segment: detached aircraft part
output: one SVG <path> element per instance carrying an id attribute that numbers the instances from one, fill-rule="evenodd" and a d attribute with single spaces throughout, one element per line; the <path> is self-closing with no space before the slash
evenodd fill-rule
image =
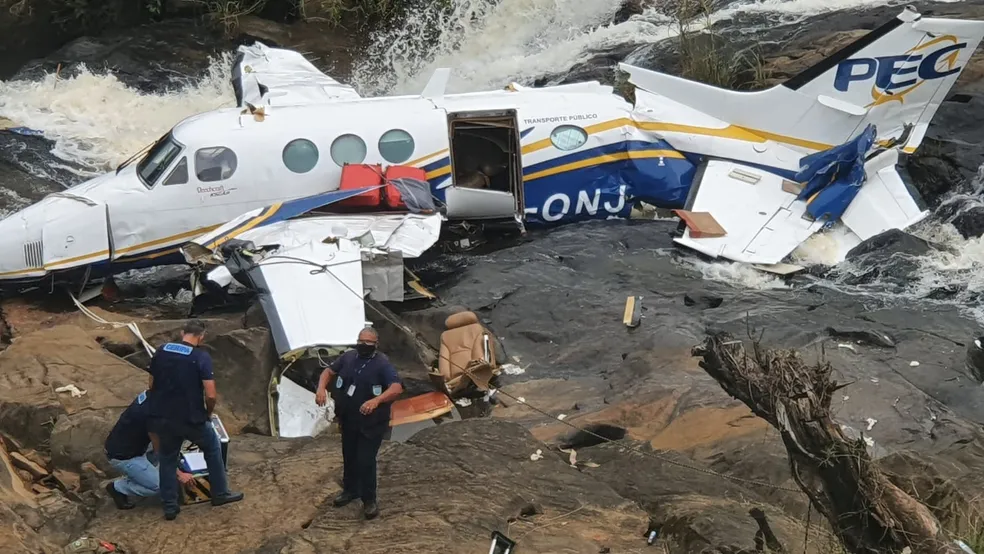
<path id="1" fill-rule="evenodd" d="M 928 214 L 896 170 L 898 150 L 877 151 L 869 158 L 875 139 L 875 126 L 869 126 L 861 134 L 845 144 L 801 158 L 801 171 L 782 175 L 759 168 L 728 161 L 712 160 L 702 167 L 685 211 L 681 215 L 686 227 L 675 242 L 714 258 L 718 257 L 759 266 L 775 266 L 812 235 L 839 222 L 849 228 L 848 238 L 838 245 L 837 261 L 843 260 L 849 248 L 888 229 L 904 229 L 924 219 Z M 776 273 L 789 273 L 788 267 Z"/>

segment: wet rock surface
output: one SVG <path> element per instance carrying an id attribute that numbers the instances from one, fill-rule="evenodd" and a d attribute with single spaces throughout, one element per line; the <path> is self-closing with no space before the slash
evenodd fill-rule
<path id="1" fill-rule="evenodd" d="M 18 541 L 56 541 L 75 531 L 122 541 L 139 552 L 176 552 L 190 547 L 249 552 L 380 552 L 407 547 L 468 553 L 486 547 L 491 529 L 504 531 L 532 551 L 569 552 L 630 551 L 645 544 L 644 533 L 655 525 L 671 552 L 727 551 L 754 546 L 763 515 L 774 539 L 793 551 L 804 548 L 806 503 L 790 476 L 784 450 L 774 431 L 728 395 L 696 365 L 689 348 L 710 329 L 763 332 L 766 345 L 800 348 L 808 358 L 824 356 L 834 364 L 838 381 L 849 383 L 833 400 L 837 421 L 873 441 L 872 450 L 901 480 L 923 475 L 911 488 L 928 499 L 932 480 L 970 482 L 980 470 L 984 392 L 965 365 L 973 324 L 952 310 L 902 303 L 860 304 L 850 296 L 816 287 L 750 291 L 698 280 L 690 261 L 671 253 L 668 222 L 598 222 L 534 234 L 525 242 L 490 253 L 433 260 L 414 270 L 431 281 L 446 305 L 399 314 L 429 342 L 437 342 L 446 316 L 469 306 L 502 341 L 509 359 L 527 371 L 506 376 L 491 418 L 443 424 L 420 432 L 404 444 L 386 443 L 380 455 L 381 518 L 369 524 L 361 519 L 357 504 L 337 511 L 329 503 L 339 489 L 341 461 L 338 437 L 330 434 L 315 439 L 279 440 L 257 435 L 267 417 L 264 392 L 269 379 L 269 336 L 263 327 L 244 328 L 241 313 L 208 324 L 228 326 L 209 341 L 219 381 L 220 413 L 234 434 L 230 462 L 231 483 L 248 493 L 244 503 L 227 507 L 189 506 L 172 526 L 164 526 L 159 505 L 150 499 L 131 512 L 118 512 L 98 491 L 104 480 L 85 463 L 107 470 L 98 451 L 118 412 L 146 383 L 144 373 L 106 350 L 138 347 L 126 329 L 101 328 L 76 313 L 50 312 L 13 303 L 4 306 L 15 340 L 0 356 L 5 382 L 0 432 L 50 456 L 49 469 L 79 472 L 81 497 L 73 501 L 58 491 L 44 510 L 38 494 L 28 491 Z M 644 319 L 637 329 L 626 329 L 620 319 L 627 295 L 643 296 Z M 139 323 L 156 346 L 172 338 L 176 323 L 145 321 Z M 831 541 L 814 519 L 807 551 L 822 552 Z M 65 380 L 88 391 L 81 399 L 50 391 Z M 46 528 L 56 506 L 66 527 Z M 974 499 L 951 494 L 949 502 L 972 506 Z M 125 320 L 128 316 L 101 312 L 106 319 Z M 53 419 L 50 434 L 36 432 Z M 58 339 L 58 352 L 42 347 Z M 544 458 L 529 459 L 539 448 Z"/>

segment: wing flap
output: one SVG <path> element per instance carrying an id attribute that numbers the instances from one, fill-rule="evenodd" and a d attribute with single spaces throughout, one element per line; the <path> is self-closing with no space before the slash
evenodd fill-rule
<path id="1" fill-rule="evenodd" d="M 803 219 L 806 203 L 796 200 L 796 195 L 787 191 L 782 177 L 766 171 L 731 162 L 715 160 L 707 163 L 689 211 L 710 213 L 723 230 L 724 236 L 709 235 L 701 237 L 688 226 L 682 236 L 674 239 L 677 243 L 715 258 L 720 257 L 743 263 L 769 265 L 779 263 L 801 243 L 822 227 L 823 223 Z"/>

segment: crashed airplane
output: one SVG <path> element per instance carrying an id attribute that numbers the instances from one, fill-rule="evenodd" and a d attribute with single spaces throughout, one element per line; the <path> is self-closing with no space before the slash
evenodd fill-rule
<path id="1" fill-rule="evenodd" d="M 706 255 L 769 267 L 779 263 L 810 235 L 834 225 L 846 226 L 852 244 L 891 228 L 906 228 L 928 215 L 917 195 L 895 169 L 900 154 L 918 149 L 933 116 L 984 36 L 984 22 L 923 17 L 908 7 L 900 15 L 785 83 L 759 92 L 734 92 L 622 64 L 636 88 L 632 104 L 595 82 L 532 89 L 513 84 L 504 90 L 445 95 L 448 70 L 437 71 L 420 95 L 367 98 L 322 73 L 298 53 L 257 44 L 240 48 L 233 75 L 238 107 L 205 112 L 180 122 L 145 153 L 102 176 L 50 196 L 0 222 L 0 283 L 20 286 L 27 282 L 86 282 L 129 269 L 189 261 L 178 249 L 190 241 L 201 246 L 206 234 L 252 210 L 259 215 L 225 233 L 221 240 L 237 239 L 247 231 L 317 214 L 326 227 L 333 217 L 399 218 L 411 213 L 420 226 L 427 217 L 447 222 L 511 222 L 518 226 L 560 224 L 578 220 L 626 218 L 638 202 L 678 210 L 683 225 L 676 243 Z M 428 193 L 437 210 L 412 212 L 399 197 Z M 394 193 L 393 180 L 406 185 Z"/>

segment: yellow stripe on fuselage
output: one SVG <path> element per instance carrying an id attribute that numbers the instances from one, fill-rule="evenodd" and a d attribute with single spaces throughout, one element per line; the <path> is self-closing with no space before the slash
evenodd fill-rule
<path id="1" fill-rule="evenodd" d="M 217 238 L 204 247 L 209 250 L 213 250 L 218 246 L 231 239 L 241 234 L 254 228 L 265 221 L 269 219 L 278 212 L 283 205 L 283 202 L 277 202 L 271 206 L 267 213 L 255 217 L 247 224 L 237 229 L 232 230 L 224 235 Z"/>
<path id="2" fill-rule="evenodd" d="M 569 163 L 532 173 L 523 177 L 524 182 L 528 182 L 536 179 L 558 174 L 583 168 L 612 162 L 630 159 L 664 158 L 683 159 L 684 155 L 674 150 L 642 150 L 638 151 L 632 151 L 610 154 L 606 154 Z"/>

